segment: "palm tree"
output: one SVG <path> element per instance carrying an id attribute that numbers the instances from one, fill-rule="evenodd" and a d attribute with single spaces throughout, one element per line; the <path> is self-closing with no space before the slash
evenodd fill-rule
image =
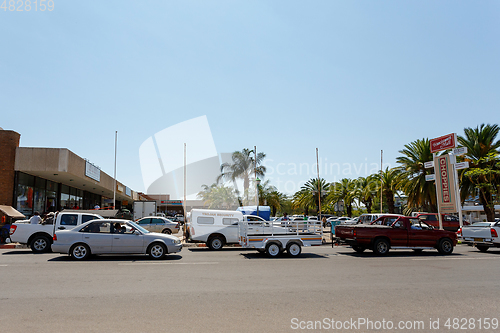
<path id="1" fill-rule="evenodd" d="M 303 185 L 299 191 L 294 194 L 293 199 L 294 207 L 298 208 L 300 207 L 304 208 L 305 215 L 308 215 L 310 208 L 316 208 L 318 215 L 319 213 L 319 200 L 323 201 L 328 193 L 327 190 L 329 184 L 322 178 L 318 181 L 317 177 L 309 180 Z"/>
<path id="2" fill-rule="evenodd" d="M 197 196 L 204 201 L 204 205 L 209 208 L 224 209 L 229 209 L 237 205 L 237 199 L 234 191 L 232 188 L 221 185 L 215 183 L 210 186 L 203 185 L 203 190 L 199 192 Z"/>
<path id="3" fill-rule="evenodd" d="M 269 185 L 269 180 L 259 185 L 259 205 L 267 205 L 271 207 L 272 212 L 272 216 L 276 216 L 276 213 L 282 209 L 282 205 L 287 199 L 286 195 L 278 191 L 276 187 Z"/>
<path id="4" fill-rule="evenodd" d="M 475 128 L 464 128 L 465 137 L 459 136 L 457 141 L 467 149 L 464 160 L 469 162 L 469 170 L 465 170 L 460 174 L 461 186 L 461 196 L 462 202 L 466 197 L 475 195 L 475 189 L 479 190 L 479 200 L 483 206 L 488 221 L 494 221 L 494 194 L 498 194 L 498 187 L 500 184 L 498 150 L 500 147 L 500 140 L 495 141 L 500 129 L 498 125 L 482 124 Z"/>
<path id="5" fill-rule="evenodd" d="M 330 188 L 329 193 L 326 199 L 328 202 L 333 203 L 343 201 L 346 212 L 348 217 L 352 217 L 352 206 L 354 202 L 356 195 L 356 186 L 355 181 L 347 178 L 343 178 L 338 182 L 331 184 Z"/>
<path id="6" fill-rule="evenodd" d="M 433 173 L 424 167 L 424 163 L 433 160 L 433 156 L 431 152 L 429 140 L 425 138 L 405 145 L 405 149 L 399 151 L 403 156 L 397 157 L 397 162 L 401 164 L 402 178 L 401 189 L 408 197 L 407 207 L 411 210 L 421 210 L 431 212 L 437 212 L 437 206 L 435 186 L 433 182 L 426 182 L 425 175 Z"/>
<path id="7" fill-rule="evenodd" d="M 248 191 L 250 184 L 250 180 L 251 176 L 256 174 L 257 176 L 264 177 L 266 171 L 266 167 L 261 165 L 262 162 L 266 155 L 262 152 L 258 153 L 255 160 L 255 150 L 244 149 L 241 151 L 235 151 L 232 155 L 232 163 L 223 163 L 221 166 L 221 175 L 218 176 L 217 181 L 218 182 L 222 180 L 229 180 L 233 182 L 237 194 L 239 194 L 236 183 L 236 179 L 243 179 L 244 191 L 245 196 L 248 203 Z"/>
<path id="8" fill-rule="evenodd" d="M 378 175 L 371 175 L 367 177 L 359 177 L 355 182 L 355 199 L 364 204 L 367 210 L 367 213 L 372 213 L 372 209 L 373 201 L 377 195 L 377 188 L 379 188 L 379 179 Z"/>
<path id="9" fill-rule="evenodd" d="M 394 168 L 390 169 L 387 167 L 385 171 L 382 172 L 381 179 L 381 184 L 383 196 L 385 197 L 388 208 L 388 212 L 391 214 L 395 214 L 395 206 L 394 197 L 400 189 L 401 179 L 401 170 L 398 168 Z"/>

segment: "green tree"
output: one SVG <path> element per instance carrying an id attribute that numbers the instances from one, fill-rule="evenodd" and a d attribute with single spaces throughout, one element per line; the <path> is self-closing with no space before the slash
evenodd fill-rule
<path id="1" fill-rule="evenodd" d="M 354 197 L 366 207 L 367 213 L 372 213 L 372 209 L 373 201 L 377 196 L 377 188 L 379 188 L 379 175 L 371 175 L 367 177 L 360 177 L 355 180 Z"/>
<path id="2" fill-rule="evenodd" d="M 458 141 L 461 145 L 467 148 L 467 153 L 463 159 L 469 162 L 469 170 L 462 171 L 460 175 L 461 197 L 462 201 L 469 196 L 475 196 L 475 190 L 477 189 L 479 193 L 479 200 L 483 207 L 488 221 L 494 221 L 494 206 L 495 200 L 498 194 L 498 188 L 500 181 L 498 174 L 499 167 L 498 150 L 500 147 L 500 140 L 495 140 L 500 130 L 498 125 L 482 124 L 474 128 L 465 128 L 464 131 L 465 136 L 459 136 Z"/>
<path id="3" fill-rule="evenodd" d="M 434 182 L 429 182 L 425 180 L 425 176 L 432 173 L 432 169 L 426 169 L 423 163 L 434 160 L 431 152 L 429 140 L 425 138 L 406 145 L 404 149 L 398 152 L 404 156 L 397 157 L 397 161 L 401 166 L 402 175 L 401 180 L 401 189 L 408 197 L 407 208 L 413 211 L 419 211 L 437 212 L 437 206 L 435 186 Z"/>
<path id="4" fill-rule="evenodd" d="M 344 178 L 337 182 L 331 184 L 328 195 L 326 199 L 329 203 L 334 203 L 342 201 L 344 204 L 344 208 L 348 217 L 352 217 L 352 209 L 356 195 L 356 183 L 352 179 Z"/>
<path id="5" fill-rule="evenodd" d="M 248 190 L 250 186 L 250 178 L 255 174 L 259 177 L 264 177 L 266 170 L 265 166 L 261 165 L 266 155 L 262 152 L 258 153 L 255 160 L 255 150 L 244 149 L 241 151 L 235 151 L 232 155 L 232 163 L 223 163 L 221 166 L 221 175 L 218 176 L 217 181 L 232 181 L 235 187 L 237 194 L 239 198 L 239 192 L 236 183 L 237 179 L 243 179 L 244 195 L 248 204 L 249 196 Z"/>
<path id="6" fill-rule="evenodd" d="M 197 194 L 198 198 L 202 199 L 204 201 L 204 205 L 212 209 L 229 209 L 233 207 L 238 206 L 237 202 L 237 198 L 234 189 L 230 187 L 228 187 L 214 183 L 210 186 L 204 185 L 201 187 L 204 189 Z"/>
<path id="7" fill-rule="evenodd" d="M 272 212 L 272 216 L 276 216 L 277 212 L 282 210 L 282 204 L 287 200 L 287 196 L 283 193 L 279 192 L 275 186 L 269 185 L 269 179 L 261 185 L 259 185 L 259 205 L 266 205 L 270 206 Z"/>
<path id="8" fill-rule="evenodd" d="M 388 207 L 388 211 L 391 215 L 395 213 L 395 203 L 394 198 L 397 193 L 401 188 L 401 170 L 398 168 L 393 168 L 389 169 L 388 166 L 385 171 L 382 172 L 380 185 L 382 188 L 382 192 Z"/>
<path id="9" fill-rule="evenodd" d="M 309 215 L 309 209 L 317 208 L 315 209 L 319 214 L 319 200 L 324 201 L 328 193 L 328 188 L 329 184 L 322 178 L 318 181 L 317 177 L 309 180 L 303 185 L 299 191 L 295 193 L 292 200 L 296 208 L 302 207 L 305 211 L 305 215 Z"/>

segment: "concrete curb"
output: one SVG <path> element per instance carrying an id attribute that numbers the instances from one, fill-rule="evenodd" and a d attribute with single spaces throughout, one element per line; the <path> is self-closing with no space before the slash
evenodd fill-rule
<path id="1" fill-rule="evenodd" d="M 30 248 L 26 245 L 25 245 L 17 243 L 9 243 L 5 244 L 0 244 L 0 249 L 25 249 Z"/>

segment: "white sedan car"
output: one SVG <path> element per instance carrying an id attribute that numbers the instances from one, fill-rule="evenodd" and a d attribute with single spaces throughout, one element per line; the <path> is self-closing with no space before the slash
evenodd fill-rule
<path id="1" fill-rule="evenodd" d="M 145 229 L 151 232 L 159 232 L 169 234 L 175 234 L 179 232 L 179 222 L 174 222 L 166 218 L 157 216 L 155 217 L 145 217 L 140 219 L 135 222 Z"/>
<path id="2" fill-rule="evenodd" d="M 92 254 L 147 254 L 153 259 L 162 259 L 166 254 L 179 252 L 183 249 L 180 239 L 174 236 L 160 233 L 152 233 L 133 222 L 128 220 L 106 219 L 101 220 L 92 220 L 70 230 L 60 230 L 56 231 L 53 238 L 52 251 L 58 253 L 68 254 L 74 259 L 79 260 L 83 260 L 87 258 Z"/>

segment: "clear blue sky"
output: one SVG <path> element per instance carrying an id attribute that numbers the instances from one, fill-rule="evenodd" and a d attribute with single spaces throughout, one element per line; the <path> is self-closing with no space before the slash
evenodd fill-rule
<path id="1" fill-rule="evenodd" d="M 500 1 L 255 1 L 56 1 L 53 12 L 15 12 L 0 10 L 0 127 L 21 132 L 21 146 L 66 148 L 100 166 L 104 172 L 113 175 L 114 133 L 118 130 L 118 180 L 136 191 L 144 191 L 139 160 L 139 145 L 163 128 L 206 114 L 219 154 L 256 146 L 267 154 L 269 167 L 284 162 L 286 174 L 270 180 L 284 192 L 290 192 L 315 174 L 290 170 L 289 165 L 315 164 L 315 147 L 325 163 L 339 163 L 341 171 L 323 175 L 328 181 L 365 176 L 380 160 L 380 151 L 384 149 L 384 162 L 394 165 L 398 152 L 405 144 L 424 137 L 431 138 L 454 132 L 463 135 L 463 128 L 500 122 Z"/>

